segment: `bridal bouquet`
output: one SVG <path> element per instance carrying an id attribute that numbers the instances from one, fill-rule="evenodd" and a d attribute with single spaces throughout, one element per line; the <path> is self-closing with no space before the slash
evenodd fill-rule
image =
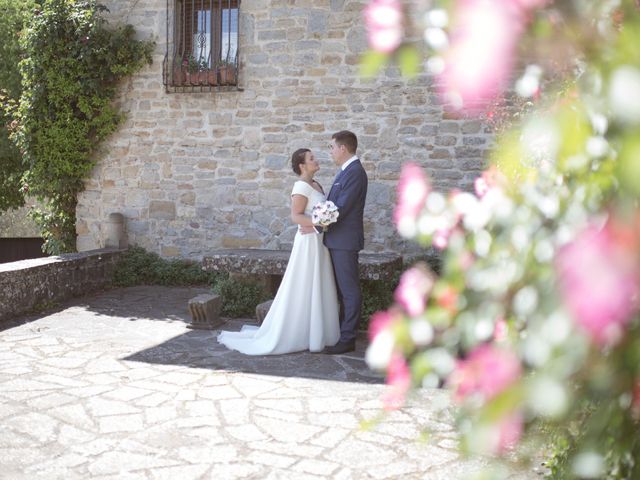
<path id="1" fill-rule="evenodd" d="M 331 201 L 325 201 L 317 204 L 313 207 L 312 212 L 312 220 L 313 224 L 322 226 L 325 231 L 329 225 L 336 222 L 338 218 L 339 214 L 337 206 Z"/>

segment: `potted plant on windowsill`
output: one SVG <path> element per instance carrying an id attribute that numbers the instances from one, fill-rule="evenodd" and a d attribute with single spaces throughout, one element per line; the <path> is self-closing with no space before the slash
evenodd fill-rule
<path id="1" fill-rule="evenodd" d="M 209 67 L 206 59 L 197 59 L 190 54 L 186 62 L 186 83 L 190 85 L 208 85 L 208 77 Z"/>
<path id="2" fill-rule="evenodd" d="M 171 81 L 171 85 L 177 86 L 181 86 L 185 84 L 186 78 L 186 74 L 188 63 L 186 58 L 178 62 L 174 62 L 173 65 Z"/>
<path id="3" fill-rule="evenodd" d="M 236 66 L 235 62 L 225 60 L 221 60 L 219 64 L 217 69 L 219 74 L 220 84 L 223 85 L 236 85 Z"/>

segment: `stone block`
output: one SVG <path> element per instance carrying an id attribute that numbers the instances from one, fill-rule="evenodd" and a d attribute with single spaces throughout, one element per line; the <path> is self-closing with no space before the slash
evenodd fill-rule
<path id="1" fill-rule="evenodd" d="M 263 325 L 262 324 L 273 302 L 273 300 L 269 300 L 267 301 L 262 303 L 256 306 L 256 318 L 259 325 Z"/>
<path id="2" fill-rule="evenodd" d="M 220 318 L 221 302 L 221 297 L 214 294 L 201 294 L 189 300 L 188 308 L 192 318 L 192 322 L 188 326 L 188 328 L 197 329 L 214 329 L 224 323 Z"/>

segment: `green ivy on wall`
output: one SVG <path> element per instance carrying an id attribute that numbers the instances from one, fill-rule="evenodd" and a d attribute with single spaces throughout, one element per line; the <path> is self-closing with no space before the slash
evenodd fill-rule
<path id="1" fill-rule="evenodd" d="M 29 19 L 35 0 L 0 0 L 0 103 L 4 103 L 9 99 L 17 100 L 21 93 L 21 78 L 18 66 L 21 56 L 19 41 L 20 33 Z M 20 188 L 23 169 L 20 152 L 9 138 L 10 116 L 0 107 L 0 212 L 8 209 L 21 207 L 25 200 Z"/>
<path id="2" fill-rule="evenodd" d="M 74 251 L 77 196 L 84 189 L 84 182 L 95 162 L 94 154 L 100 142 L 115 130 L 123 115 L 112 103 L 120 79 L 150 63 L 154 43 L 134 40 L 134 28 L 130 25 L 111 28 L 103 16 L 107 8 L 93 1 L 63 0 L 46 0 L 34 13 L 20 41 L 24 58 L 20 63 L 22 82 L 22 94 L 17 102 L 8 102 L 8 110 L 15 123 L 10 137 L 21 151 L 25 169 L 22 179 L 22 189 L 25 194 L 33 195 L 44 201 L 45 208 L 34 212 L 34 218 L 41 228 L 45 239 L 44 250 L 51 254 Z"/>

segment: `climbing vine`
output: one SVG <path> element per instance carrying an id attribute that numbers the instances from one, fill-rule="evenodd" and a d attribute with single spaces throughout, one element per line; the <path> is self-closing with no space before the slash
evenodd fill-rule
<path id="1" fill-rule="evenodd" d="M 112 28 L 104 17 L 106 7 L 94 1 L 60 0 L 46 0 L 34 13 L 21 39 L 21 46 L 24 58 L 20 63 L 23 93 L 17 102 L 8 102 L 5 106 L 13 120 L 11 137 L 21 152 L 25 169 L 22 178 L 22 192 L 43 200 L 44 208 L 34 211 L 33 216 L 43 231 L 45 252 L 53 254 L 75 250 L 75 213 L 78 194 L 84 189 L 84 182 L 95 162 L 95 152 L 100 142 L 115 130 L 123 115 L 112 102 L 120 79 L 151 63 L 153 42 L 135 40 L 133 27 L 129 25 Z"/>

